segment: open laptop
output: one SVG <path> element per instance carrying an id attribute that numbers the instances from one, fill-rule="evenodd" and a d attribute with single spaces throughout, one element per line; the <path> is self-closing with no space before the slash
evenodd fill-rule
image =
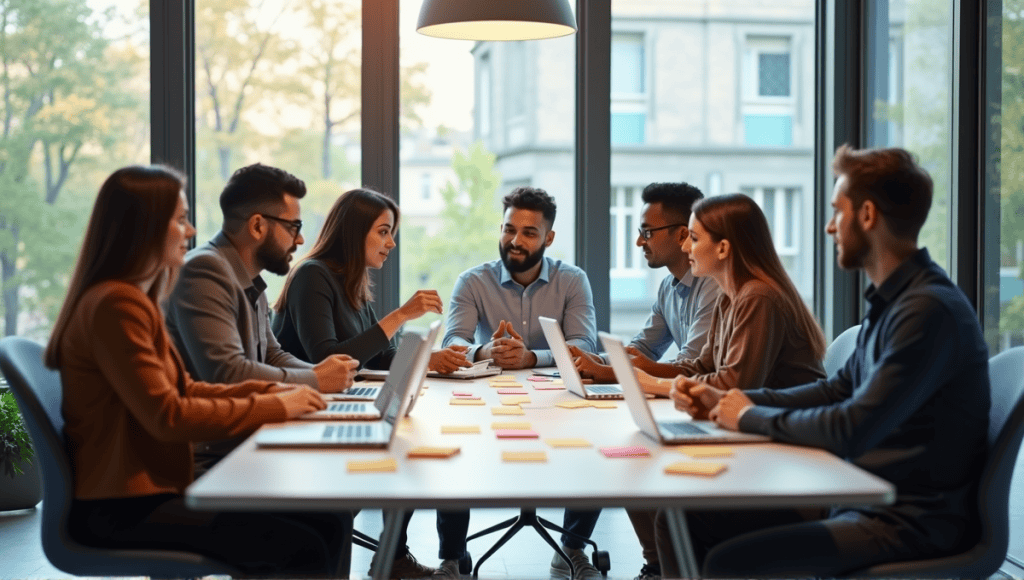
<path id="1" fill-rule="evenodd" d="M 618 379 L 620 380 L 626 402 L 635 423 L 645 435 L 663 444 L 733 443 L 770 441 L 769 437 L 758 434 L 743 433 L 721 428 L 710 421 L 689 420 L 675 421 L 656 421 L 651 411 L 624 346 L 619 338 L 601 331 L 599 335 Z"/>
<path id="2" fill-rule="evenodd" d="M 585 385 L 573 363 L 573 359 L 558 323 L 553 319 L 540 316 L 538 318 L 543 332 L 565 385 L 570 392 L 587 400 L 602 399 L 623 399 L 623 388 L 618 384 Z"/>
<path id="3" fill-rule="evenodd" d="M 374 405 L 384 420 L 370 423 L 295 423 L 275 428 L 264 428 L 256 434 L 256 445 L 262 447 L 306 447 L 387 448 L 397 432 L 396 423 L 413 401 L 412 397 L 407 396 L 410 390 L 418 390 L 428 361 L 432 342 L 416 332 L 406 332 L 402 337 L 398 354 L 392 364 L 392 370 Z"/>
<path id="4" fill-rule="evenodd" d="M 379 394 L 382 386 L 376 385 L 369 386 L 357 383 L 343 392 L 324 394 L 324 399 L 328 401 L 366 401 L 371 402 L 375 400 Z M 362 369 L 357 374 L 357 378 L 362 378 L 366 381 L 385 381 L 388 377 L 390 370 Z M 440 321 L 434 321 L 427 330 L 426 340 L 429 345 L 433 345 L 439 331 Z"/>

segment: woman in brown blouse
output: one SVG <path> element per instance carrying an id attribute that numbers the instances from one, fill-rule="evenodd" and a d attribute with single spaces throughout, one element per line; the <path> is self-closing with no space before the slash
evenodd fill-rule
<path id="1" fill-rule="evenodd" d="M 113 172 L 100 189 L 67 294 L 45 353 L 45 364 L 61 371 L 66 439 L 73 467 L 75 495 L 69 521 L 70 533 L 81 543 L 102 547 L 182 549 L 204 554 L 253 574 L 295 573 L 329 575 L 336 571 L 337 559 L 352 520 L 349 515 L 229 513 L 193 512 L 185 508 L 181 495 L 193 479 L 191 443 L 245 435 L 267 422 L 279 422 L 326 406 L 319 393 L 307 387 L 256 381 L 227 385 L 192 381 L 168 336 L 158 304 L 170 289 L 195 230 L 188 220 L 183 177 L 168 168 L 135 166 Z"/>
<path id="2" fill-rule="evenodd" d="M 676 363 L 680 375 L 723 389 L 781 388 L 811 382 L 825 376 L 821 362 L 825 349 L 825 339 L 822 331 L 785 271 L 775 250 L 766 218 L 756 203 L 745 194 L 730 194 L 702 199 L 694 205 L 689 224 L 690 237 L 683 243 L 683 251 L 688 254 L 694 276 L 711 276 L 723 290 L 714 312 L 707 342 L 698 357 Z M 645 391 L 666 397 L 675 379 L 658 379 L 638 370 Z"/>

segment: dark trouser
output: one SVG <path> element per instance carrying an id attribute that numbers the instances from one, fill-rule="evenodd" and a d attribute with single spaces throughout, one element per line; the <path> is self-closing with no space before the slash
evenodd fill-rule
<path id="1" fill-rule="evenodd" d="M 627 514 L 630 519 L 642 549 L 642 554 L 647 564 L 657 566 L 659 563 L 655 533 L 655 520 L 657 512 L 654 510 L 645 510 L 627 509 Z"/>
<path id="2" fill-rule="evenodd" d="M 404 519 L 395 553 L 395 560 L 403 557 L 409 553 L 408 542 L 408 529 L 414 510 L 410 510 L 405 513 L 403 520 Z M 384 522 L 386 526 L 387 519 L 386 515 L 382 514 Z"/>
<path id="3" fill-rule="evenodd" d="M 798 577 L 835 577 L 882 562 L 914 558 L 913 550 L 898 541 L 891 527 L 857 512 L 849 511 L 828 519 L 818 519 L 806 511 L 788 510 L 743 510 L 712 512 L 687 512 L 686 517 L 698 565 L 702 567 L 702 575 L 709 578 Z M 658 512 L 656 520 L 656 536 L 663 577 L 680 577 L 680 570 L 672 549 L 664 510 Z"/>
<path id="4" fill-rule="evenodd" d="M 467 539 L 470 516 L 470 510 L 444 511 L 438 509 L 436 523 L 439 540 L 439 558 L 443 560 L 459 560 L 463 558 L 467 548 Z"/>
<path id="5" fill-rule="evenodd" d="M 185 506 L 182 497 L 173 493 L 139 497 L 73 501 L 69 518 L 69 531 L 75 540 L 90 547 L 181 550 L 201 554 L 237 568 L 247 575 L 298 575 L 335 576 L 348 551 L 352 521 L 351 513 L 307 513 L 273 512 L 261 513 L 192 511 Z"/>
<path id="6" fill-rule="evenodd" d="M 578 510 L 566 509 L 564 513 L 562 527 L 567 530 L 585 538 L 589 539 L 593 532 L 599 517 L 601 510 Z M 561 542 L 564 546 L 575 549 L 582 549 L 587 545 L 583 541 L 565 534 L 561 535 Z"/>

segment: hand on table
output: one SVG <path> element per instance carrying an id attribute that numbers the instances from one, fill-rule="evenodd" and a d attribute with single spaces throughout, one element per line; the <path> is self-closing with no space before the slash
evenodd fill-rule
<path id="1" fill-rule="evenodd" d="M 481 359 L 490 358 L 494 360 L 495 364 L 504 369 L 515 369 L 530 368 L 536 365 L 536 354 L 526 348 L 522 337 L 513 329 L 511 324 L 506 321 L 502 320 L 492 336 L 492 341 L 483 348 Z"/>
<path id="2" fill-rule="evenodd" d="M 443 349 L 432 352 L 428 368 L 432 371 L 442 373 L 450 373 L 462 368 L 471 367 L 472 363 L 467 359 L 466 354 L 468 347 L 463 345 L 453 345 Z"/>
<path id="3" fill-rule="evenodd" d="M 699 382 L 684 376 L 679 376 L 674 381 L 669 396 L 674 401 L 676 409 L 686 412 L 696 419 L 707 419 L 711 409 L 715 408 L 721 398 L 725 395 L 724 391 L 715 388 L 705 383 Z"/>
<path id="4" fill-rule="evenodd" d="M 291 384 L 279 384 L 269 390 L 279 397 L 284 405 L 288 419 L 292 419 L 310 412 L 326 409 L 327 405 L 321 394 L 308 386 Z"/>
<path id="5" fill-rule="evenodd" d="M 752 401 L 740 390 L 733 388 L 728 391 L 721 397 L 716 406 L 709 411 L 709 418 L 721 427 L 735 431 L 739 430 L 738 424 L 741 411 L 749 406 L 753 405 Z"/>
<path id="6" fill-rule="evenodd" d="M 602 359 L 595 354 L 586 352 L 573 345 L 568 345 L 570 353 L 573 357 L 573 362 L 582 379 L 592 379 L 598 383 L 612 383 L 616 382 L 614 371 L 609 365 L 605 365 Z"/>

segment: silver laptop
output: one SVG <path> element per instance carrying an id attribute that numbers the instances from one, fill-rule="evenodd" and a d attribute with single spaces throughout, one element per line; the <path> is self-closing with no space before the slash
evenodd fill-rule
<path id="1" fill-rule="evenodd" d="M 323 395 L 326 401 L 374 401 L 379 394 L 382 387 L 380 385 L 366 386 L 365 381 L 385 381 L 389 374 L 389 370 L 361 369 L 357 374 L 357 378 L 364 378 L 363 384 L 358 383 L 343 392 L 326 394 Z M 439 331 L 440 321 L 435 321 L 427 330 L 426 342 L 432 346 Z M 418 386 L 412 392 L 416 395 L 422 385 L 422 377 Z M 426 366 L 423 373 L 425 379 Z"/>
<path id="2" fill-rule="evenodd" d="M 769 437 L 758 434 L 743 433 L 721 428 L 710 421 L 687 420 L 675 421 L 656 421 L 638 381 L 629 357 L 621 340 L 609 334 L 600 331 L 599 335 L 618 379 L 621 383 L 626 402 L 635 423 L 645 435 L 663 444 L 733 443 L 770 441 Z"/>
<path id="3" fill-rule="evenodd" d="M 539 315 L 538 319 L 545 337 L 554 357 L 560 375 L 569 391 L 585 399 L 623 399 L 623 388 L 618 384 L 585 385 L 573 363 L 572 356 L 557 321 Z"/>
<path id="4" fill-rule="evenodd" d="M 293 423 L 274 428 L 264 428 L 257 433 L 256 444 L 261 447 L 331 447 L 354 448 L 387 448 L 397 432 L 396 423 L 412 402 L 412 398 L 407 396 L 409 391 L 419 387 L 429 356 L 432 342 L 414 331 L 403 334 L 398 354 L 392 364 L 392 370 L 375 404 L 375 408 L 383 412 L 383 421 L 367 423 Z M 398 359 L 404 353 L 408 353 L 410 348 L 414 355 Z"/>

